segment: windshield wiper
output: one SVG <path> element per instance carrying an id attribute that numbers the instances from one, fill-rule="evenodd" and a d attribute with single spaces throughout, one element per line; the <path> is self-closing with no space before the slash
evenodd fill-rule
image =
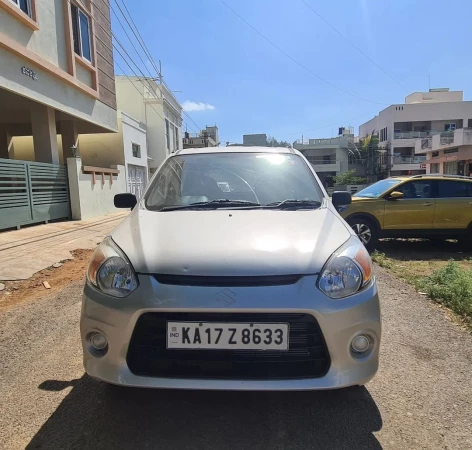
<path id="1" fill-rule="evenodd" d="M 321 207 L 321 202 L 314 200 L 303 200 L 292 199 L 288 199 L 278 202 L 273 202 L 264 206 L 276 209 L 315 209 Z"/>
<path id="2" fill-rule="evenodd" d="M 259 203 L 250 201 L 242 200 L 218 199 L 203 202 L 199 202 L 191 203 L 187 205 L 164 206 L 160 211 L 168 211 L 188 209 L 212 208 L 216 209 L 219 207 L 229 208 L 234 207 L 258 207 L 262 206 Z"/>

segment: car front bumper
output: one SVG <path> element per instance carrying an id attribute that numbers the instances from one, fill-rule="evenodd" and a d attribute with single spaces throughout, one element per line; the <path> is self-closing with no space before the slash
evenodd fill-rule
<path id="1" fill-rule="evenodd" d="M 304 276 L 295 284 L 279 286 L 243 287 L 231 287 L 231 301 L 221 294 L 226 288 L 168 285 L 159 284 L 153 276 L 139 275 L 139 288 L 125 299 L 113 298 L 104 294 L 87 283 L 84 289 L 80 328 L 83 348 L 85 370 L 92 377 L 112 384 L 137 387 L 191 389 L 236 390 L 306 390 L 333 389 L 365 384 L 372 379 L 378 370 L 379 350 L 381 334 L 381 321 L 378 294 L 375 281 L 366 288 L 352 297 L 333 301 L 316 288 L 316 276 Z M 313 316 L 319 324 L 330 358 L 329 368 L 324 376 L 313 378 L 300 377 L 292 379 L 211 379 L 138 376 L 132 373 L 127 363 L 127 355 L 134 329 L 140 315 L 151 312 L 160 313 L 182 312 L 199 313 L 279 313 L 301 313 Z M 360 333 L 368 334 L 372 339 L 372 349 L 361 357 L 352 352 L 350 345 L 353 338 Z M 99 332 L 106 336 L 108 343 L 107 353 L 98 355 L 91 348 L 88 336 L 94 332 Z"/>

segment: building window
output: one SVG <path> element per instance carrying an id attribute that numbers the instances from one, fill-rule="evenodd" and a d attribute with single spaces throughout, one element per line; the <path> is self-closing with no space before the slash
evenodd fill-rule
<path id="1" fill-rule="evenodd" d="M 380 130 L 380 142 L 383 142 L 387 140 L 387 127 L 386 127 Z"/>
<path id="2" fill-rule="evenodd" d="M 433 159 L 434 157 L 438 157 L 439 155 L 439 151 L 433 151 L 432 154 Z"/>
<path id="3" fill-rule="evenodd" d="M 132 153 L 133 157 L 140 158 L 141 156 L 140 145 L 133 143 L 132 144 Z"/>
<path id="4" fill-rule="evenodd" d="M 458 163 L 456 162 L 445 162 L 444 165 L 444 174 L 449 175 L 457 175 L 458 173 Z"/>
<path id="5" fill-rule="evenodd" d="M 456 124 L 454 123 L 447 123 L 449 124 L 445 124 L 445 131 L 454 131 L 456 128 Z"/>
<path id="6" fill-rule="evenodd" d="M 170 149 L 172 152 L 175 151 L 174 145 L 175 143 L 175 128 L 173 124 L 171 122 L 170 127 L 170 143 L 171 147 Z"/>
<path id="7" fill-rule="evenodd" d="M 31 4 L 31 0 L 11 0 L 12 4 L 13 3 L 21 9 L 24 13 L 30 17 L 32 17 L 32 11 Z"/>
<path id="8" fill-rule="evenodd" d="M 179 150 L 179 132 L 177 126 L 175 129 L 175 149 L 176 151 Z"/>
<path id="9" fill-rule="evenodd" d="M 439 163 L 433 163 L 431 164 L 430 165 L 430 173 L 433 174 L 438 174 L 439 172 Z"/>
<path id="10" fill-rule="evenodd" d="M 170 129 L 169 122 L 166 118 L 165 120 L 166 136 L 166 147 L 169 152 L 170 150 L 170 132 L 169 127 Z"/>
<path id="11" fill-rule="evenodd" d="M 444 150 L 444 154 L 458 153 L 456 152 L 458 152 L 458 148 L 455 148 L 451 149 L 446 149 Z"/>
<path id="12" fill-rule="evenodd" d="M 71 3 L 72 29 L 73 33 L 74 49 L 75 53 L 92 63 L 90 27 L 89 17 L 76 5 Z"/>

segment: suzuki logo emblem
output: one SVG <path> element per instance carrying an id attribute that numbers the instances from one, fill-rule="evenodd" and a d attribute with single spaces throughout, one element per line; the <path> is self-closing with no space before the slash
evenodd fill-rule
<path id="1" fill-rule="evenodd" d="M 216 294 L 217 298 L 217 300 L 216 301 L 226 307 L 227 307 L 235 303 L 236 303 L 236 294 L 232 291 L 231 290 L 227 288 L 221 291 L 220 291 Z"/>

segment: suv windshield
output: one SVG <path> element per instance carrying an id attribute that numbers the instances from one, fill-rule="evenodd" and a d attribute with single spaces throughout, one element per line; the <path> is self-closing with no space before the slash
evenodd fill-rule
<path id="1" fill-rule="evenodd" d="M 321 202 L 323 195 L 314 176 L 302 158 L 293 154 L 261 153 L 215 153 L 207 154 L 177 155 L 168 159 L 155 178 L 145 196 L 145 207 L 150 210 L 160 210 L 180 206 L 201 206 L 208 201 L 208 208 L 240 208 L 276 204 L 286 200 Z"/>
<path id="2" fill-rule="evenodd" d="M 385 179 L 373 184 L 362 190 L 353 195 L 355 197 L 372 198 L 378 198 L 388 190 L 399 183 L 403 180 L 397 179 Z"/>

